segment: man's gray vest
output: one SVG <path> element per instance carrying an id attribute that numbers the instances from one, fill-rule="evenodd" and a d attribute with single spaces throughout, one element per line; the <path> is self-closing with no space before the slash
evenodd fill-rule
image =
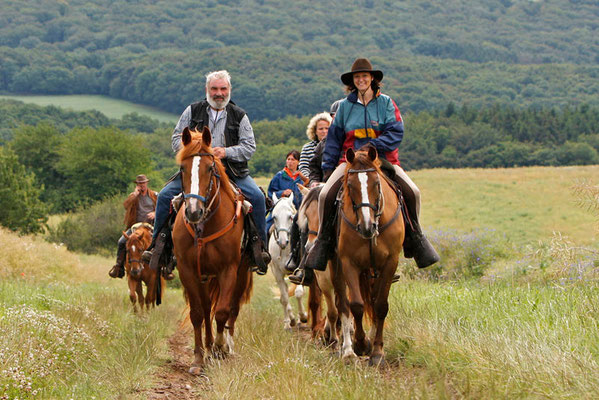
<path id="1" fill-rule="evenodd" d="M 227 115 L 226 123 L 224 131 L 225 141 L 225 148 L 239 144 L 239 130 L 240 122 L 247 113 L 230 101 L 226 107 Z M 191 104 L 191 117 L 189 125 L 190 129 L 202 130 L 204 126 L 209 126 L 208 108 L 209 106 L 208 101 L 204 100 L 199 102 Z M 249 175 L 248 163 L 244 161 L 241 162 L 223 159 L 223 163 L 230 178 L 242 178 Z"/>

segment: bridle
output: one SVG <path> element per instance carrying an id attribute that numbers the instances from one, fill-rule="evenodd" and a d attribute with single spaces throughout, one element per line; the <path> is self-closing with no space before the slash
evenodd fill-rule
<path id="1" fill-rule="evenodd" d="M 286 232 L 290 237 L 290 228 L 280 227 L 276 226 L 279 224 L 274 223 L 275 229 L 273 230 L 274 234 L 274 237 L 278 245 L 278 241 L 280 232 Z M 274 207 L 273 208 L 273 212 L 276 205 L 276 203 Z M 295 211 L 295 208 L 292 209 Z M 281 201 L 282 199 L 278 200 Z"/>
<path id="2" fill-rule="evenodd" d="M 372 209 L 374 212 L 374 237 L 378 236 L 379 233 L 378 228 L 379 221 L 384 209 L 384 197 L 382 193 L 380 179 L 377 183 L 378 192 L 378 196 L 375 204 L 363 202 L 358 204 L 355 203 L 353 198 L 348 194 L 352 204 L 352 208 L 356 216 L 356 221 L 359 221 L 359 210 L 365 207 Z M 367 173 L 372 172 L 377 172 L 376 168 L 367 168 L 365 169 L 348 169 L 347 174 Z M 357 232 L 360 233 L 360 227 L 356 224 L 351 223 L 341 208 L 340 207 L 341 214 L 345 222 Z M 348 193 L 349 191 L 349 185 L 348 187 Z"/>
<path id="3" fill-rule="evenodd" d="M 199 165 L 201 161 L 201 157 L 206 156 L 211 157 L 212 163 L 209 169 L 210 172 L 208 189 L 206 193 L 206 197 L 193 193 L 187 193 L 182 189 L 184 200 L 191 198 L 197 199 L 205 204 L 205 212 L 201 218 L 200 223 L 206 221 L 215 212 L 218 207 L 218 203 L 216 208 L 212 209 L 215 201 L 220 196 L 220 190 L 221 178 L 216 167 L 215 158 L 213 154 L 206 152 L 197 152 L 186 157 L 186 158 L 199 157 L 198 164 Z M 216 189 L 214 194 L 210 197 L 209 197 L 216 182 Z M 183 182 L 183 174 L 184 170 L 182 166 L 180 170 L 182 177 Z M 190 223 L 186 215 L 185 217 L 187 222 Z"/>

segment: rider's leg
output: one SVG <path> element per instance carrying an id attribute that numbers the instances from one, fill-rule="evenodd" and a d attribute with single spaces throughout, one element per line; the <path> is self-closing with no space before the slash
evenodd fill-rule
<path id="1" fill-rule="evenodd" d="M 291 253 L 289 261 L 285 267 L 288 272 L 294 272 L 298 266 L 300 261 L 301 251 L 300 229 L 297 222 L 298 216 L 297 212 L 295 216 L 294 216 L 290 231 L 290 241 Z"/>
<path id="2" fill-rule="evenodd" d="M 408 213 L 410 221 L 405 221 L 406 230 L 406 234 L 404 242 L 404 256 L 407 258 L 414 258 L 419 268 L 425 268 L 439 261 L 440 259 L 439 255 L 422 232 L 419 222 L 420 202 L 420 190 L 408 176 L 402 168 L 398 166 L 394 166 L 395 172 L 395 180 L 401 189 Z"/>
<path id="3" fill-rule="evenodd" d="M 156 207 L 154 229 L 151 243 L 147 250 L 143 254 L 141 259 L 145 262 L 150 262 L 153 252 L 155 241 L 167 220 L 169 213 L 171 200 L 183 190 L 180 175 L 166 184 L 159 194 L 158 194 Z"/>
<path id="4" fill-rule="evenodd" d="M 117 253 L 116 262 L 109 272 L 109 276 L 113 278 L 121 278 L 125 275 L 124 267 L 126 256 L 126 243 L 127 239 L 122 234 L 118 241 L 117 248 Z M 130 234 L 130 229 L 127 233 Z"/>
<path id="5" fill-rule="evenodd" d="M 333 231 L 334 225 L 334 219 L 336 210 L 334 204 L 336 195 L 342 183 L 342 178 L 345 172 L 346 163 L 342 163 L 333 172 L 320 192 L 318 203 L 319 209 L 320 225 L 318 235 L 312 247 L 294 274 L 289 277 L 290 281 L 297 284 L 309 285 L 312 281 L 314 277 L 312 269 L 324 270 L 328 261 L 329 255 L 331 251 L 331 247 L 334 243 Z"/>
<path id="6" fill-rule="evenodd" d="M 262 257 L 265 265 L 269 264 L 271 259 L 266 247 L 267 240 L 266 225 L 266 215 L 265 197 L 263 193 L 252 178 L 249 175 L 243 178 L 235 178 L 234 181 L 252 205 L 252 216 L 260 237 L 262 250 Z M 260 271 L 264 273 L 267 271 Z"/>

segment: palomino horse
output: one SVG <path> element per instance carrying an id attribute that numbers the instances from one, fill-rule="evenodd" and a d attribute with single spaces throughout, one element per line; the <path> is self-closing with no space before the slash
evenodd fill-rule
<path id="1" fill-rule="evenodd" d="M 405 234 L 403 217 L 401 210 L 401 196 L 381 171 L 376 149 L 370 145 L 367 150 L 355 152 L 351 148 L 346 151 L 347 165 L 343 185 L 342 201 L 339 207 L 339 234 L 337 260 L 333 282 L 338 300 L 338 308 L 342 323 L 343 342 L 341 353 L 343 360 L 355 359 L 357 355 L 370 355 L 369 364 L 378 366 L 384 364 L 383 339 L 383 327 L 385 318 L 388 312 L 388 296 L 393 277 L 396 270 Z M 365 311 L 372 321 L 372 328 L 368 339 L 363 326 L 363 317 Z M 355 324 L 354 343 L 352 347 L 350 308 Z M 346 290 L 346 283 L 349 290 L 349 301 Z"/>
<path id="2" fill-rule="evenodd" d="M 317 281 L 310 286 L 310 308 L 312 316 L 312 338 L 324 336 L 325 343 L 335 349 L 338 340 L 337 327 L 338 314 L 335 300 L 334 287 L 332 281 L 333 268 L 329 267 L 326 271 L 322 271 L 314 270 Z M 318 186 L 309 190 L 301 186 L 300 188 L 303 198 L 298 215 L 298 223 L 300 230 L 307 233 L 307 238 L 305 246 L 307 252 L 311 248 L 318 233 L 319 226 L 318 199 L 322 186 Z M 327 316 L 325 321 L 320 321 L 320 311 L 322 298 L 323 294 L 327 305 Z"/>
<path id="3" fill-rule="evenodd" d="M 274 276 L 280 291 L 280 300 L 284 313 L 284 329 L 288 330 L 292 327 L 296 325 L 297 321 L 295 316 L 289 303 L 289 296 L 288 287 L 284 278 L 288 273 L 285 267 L 291 254 L 289 234 L 296 211 L 293 201 L 293 193 L 288 197 L 277 198 L 276 194 L 273 194 L 273 201 L 275 204 L 271 212 L 273 217 L 273 224 L 269 241 L 269 252 L 272 258 L 270 271 L 271 270 Z M 307 322 L 307 315 L 302 302 L 304 290 L 302 286 L 297 286 L 294 292 L 298 305 L 298 313 L 301 322 Z"/>
<path id="4" fill-rule="evenodd" d="M 182 148 L 177 155 L 177 162 L 181 166 L 184 203 L 176 216 L 172 236 L 179 274 L 190 308 L 190 316 L 194 329 L 195 348 L 194 359 L 189 371 L 192 375 L 201 373 L 205 363 L 205 350 L 211 350 L 219 357 L 233 352 L 233 339 L 235 324 L 241 305 L 249 300 L 253 282 L 247 259 L 241 251 L 244 228 L 244 220 L 241 214 L 242 198 L 234 192 L 221 161 L 215 157 L 210 146 L 211 136 L 209 129 L 205 126 L 202 132 L 192 131 L 186 128 L 182 133 Z M 212 319 L 216 320 L 216 338 L 212 332 Z M 205 345 L 202 339 L 202 324 L 205 329 Z"/>
<path id="5" fill-rule="evenodd" d="M 143 309 L 144 303 L 147 309 L 154 306 L 156 301 L 156 292 L 159 278 L 161 287 L 163 294 L 165 285 L 165 280 L 159 275 L 157 271 L 151 269 L 148 264 L 142 263 L 141 259 L 141 255 L 147 248 L 151 242 L 152 232 L 152 226 L 146 223 L 140 223 L 133 225 L 131 234 L 123 233 L 127 240 L 126 244 L 127 254 L 125 267 L 128 283 L 130 299 L 133 305 L 134 311 L 137 312 L 137 302 L 139 302 L 140 308 Z M 143 294 L 142 281 L 146 284 L 147 289 L 145 299 Z"/>

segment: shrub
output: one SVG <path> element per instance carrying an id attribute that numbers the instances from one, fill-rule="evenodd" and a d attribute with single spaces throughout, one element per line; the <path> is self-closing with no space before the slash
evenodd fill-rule
<path id="1" fill-rule="evenodd" d="M 79 251 L 90 254 L 95 253 L 109 254 L 115 251 L 117 241 L 125 227 L 123 223 L 124 209 L 122 203 L 124 198 L 123 195 L 116 195 L 70 214 L 54 228 L 50 228 L 48 237 L 50 241 L 58 243 L 64 243 L 70 251 Z"/>
<path id="2" fill-rule="evenodd" d="M 428 238 L 438 252 L 441 259 L 437 264 L 425 269 L 417 270 L 411 260 L 403 266 L 402 274 L 413 277 L 420 276 L 434 281 L 467 278 L 477 278 L 483 276 L 492 263 L 501 258 L 506 258 L 512 251 L 507 239 L 499 237 L 498 233 L 492 230 L 482 229 L 466 233 L 460 233 L 456 231 L 434 231 L 427 234 Z"/>

